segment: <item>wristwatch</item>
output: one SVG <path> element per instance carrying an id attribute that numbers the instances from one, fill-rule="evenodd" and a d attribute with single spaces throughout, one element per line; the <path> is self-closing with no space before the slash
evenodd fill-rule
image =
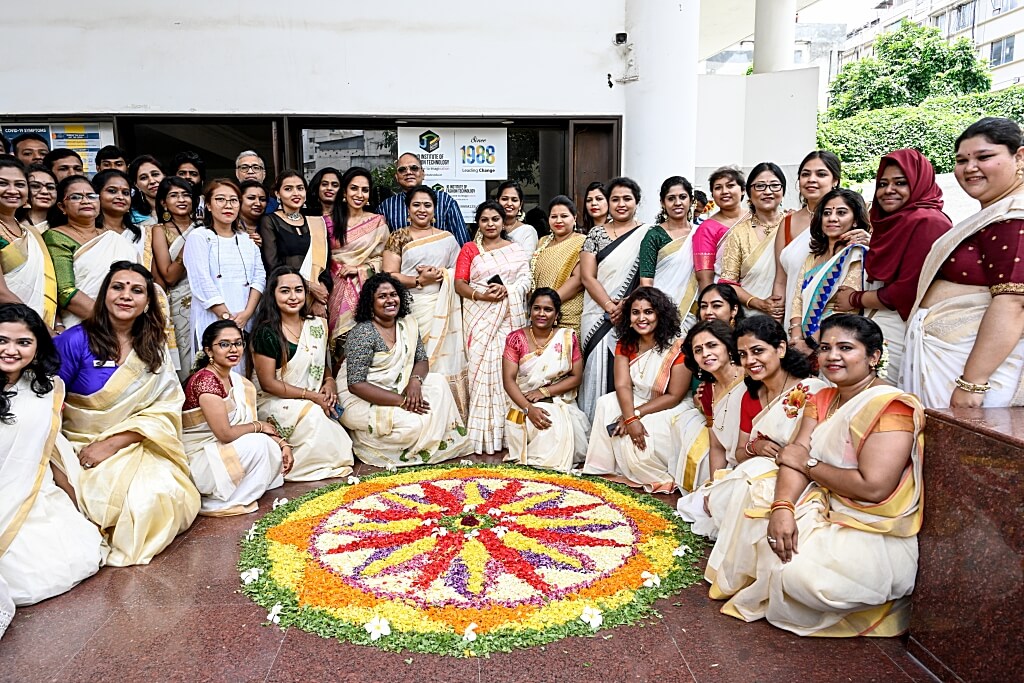
<path id="1" fill-rule="evenodd" d="M 805 465 L 806 468 L 809 472 L 813 468 L 819 464 L 819 460 L 811 456 L 807 461 Z"/>
<path id="2" fill-rule="evenodd" d="M 639 408 L 635 408 L 633 412 L 633 414 L 636 418 L 640 418 L 641 416 L 641 412 Z"/>
<path id="3" fill-rule="evenodd" d="M 221 316 L 220 316 L 222 320 L 227 320 L 231 318 L 231 314 L 226 312 L 226 313 L 221 314 Z"/>

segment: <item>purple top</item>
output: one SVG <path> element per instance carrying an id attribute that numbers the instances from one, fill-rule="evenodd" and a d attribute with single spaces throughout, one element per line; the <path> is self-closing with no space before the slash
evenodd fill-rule
<path id="1" fill-rule="evenodd" d="M 67 392 L 87 396 L 100 391 L 117 369 L 116 364 L 98 361 L 90 349 L 87 336 L 82 325 L 76 325 L 54 338 L 54 342 L 61 360 L 59 374 L 66 386 Z"/>

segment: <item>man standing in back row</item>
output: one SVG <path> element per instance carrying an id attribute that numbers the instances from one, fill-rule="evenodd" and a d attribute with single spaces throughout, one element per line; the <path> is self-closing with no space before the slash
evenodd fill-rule
<path id="1" fill-rule="evenodd" d="M 385 218 L 392 232 L 408 225 L 408 214 L 405 198 L 405 192 L 423 183 L 424 173 L 421 161 L 417 155 L 408 152 L 402 154 L 398 159 L 395 177 L 402 191 L 380 203 L 379 211 Z M 451 232 L 461 246 L 469 240 L 468 231 L 459 206 L 455 199 L 443 191 L 437 191 L 437 205 L 435 209 L 436 227 Z"/>

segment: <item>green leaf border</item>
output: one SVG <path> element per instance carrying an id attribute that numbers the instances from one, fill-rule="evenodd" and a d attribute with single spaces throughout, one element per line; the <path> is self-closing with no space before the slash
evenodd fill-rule
<path id="1" fill-rule="evenodd" d="M 662 577 L 660 586 L 636 588 L 633 601 L 612 610 L 602 610 L 603 624 L 597 631 L 578 619 L 542 630 L 507 628 L 479 635 L 474 642 L 466 642 L 459 633 L 421 633 L 393 631 L 374 642 L 362 625 L 346 622 L 318 608 L 299 607 L 295 594 L 270 578 L 271 564 L 267 554 L 266 532 L 304 504 L 320 496 L 351 486 L 343 482 L 335 483 L 310 491 L 267 513 L 256 523 L 252 540 L 242 539 L 238 572 L 255 567 L 263 570 L 258 580 L 241 587 L 241 592 L 269 611 L 276 603 L 284 607 L 279 615 L 281 628 L 292 626 L 323 637 L 360 645 L 370 645 L 386 651 L 404 651 L 459 657 L 484 656 L 492 652 L 504 652 L 546 644 L 570 636 L 588 637 L 617 626 L 634 624 L 647 617 L 661 617 L 652 604 L 701 581 L 703 572 L 697 567 L 706 545 L 705 540 L 691 532 L 688 525 L 678 518 L 673 508 L 647 494 L 598 477 L 567 474 L 568 480 L 579 479 L 592 481 L 631 498 L 640 506 L 669 522 L 670 530 L 660 533 L 672 535 L 677 546 L 688 545 L 691 551 L 682 557 L 675 557 L 675 562 L 668 574 Z M 447 464 L 402 468 L 401 473 L 423 470 L 456 469 L 487 469 L 509 472 L 559 474 L 517 465 L 476 463 L 472 465 Z M 377 478 L 393 476 L 398 473 L 382 471 L 359 478 L 361 482 Z"/>

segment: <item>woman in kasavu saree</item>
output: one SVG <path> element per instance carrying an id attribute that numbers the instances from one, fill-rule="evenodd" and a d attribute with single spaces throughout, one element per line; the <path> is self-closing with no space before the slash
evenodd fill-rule
<path id="1" fill-rule="evenodd" d="M 0 584 L 5 584 L 14 603 L 18 605 L 32 604 L 64 592 L 98 571 L 108 551 L 97 528 L 79 512 L 68 492 L 58 487 L 50 463 L 57 450 L 66 452 L 71 448 L 60 432 L 64 385 L 56 375 L 60 360 L 46 327 L 38 315 L 24 304 L 1 304 L 0 309 Z"/>
<path id="2" fill-rule="evenodd" d="M 511 333 L 506 339 L 503 361 L 503 384 L 511 402 L 505 424 L 509 453 L 504 460 L 530 466 L 567 472 L 585 457 L 590 427 L 589 421 L 575 403 L 575 395 L 582 378 L 582 356 L 574 329 L 559 325 L 561 302 L 557 292 L 549 288 L 537 288 L 531 295 L 529 302 L 530 326 Z"/>
<path id="3" fill-rule="evenodd" d="M 447 380 L 439 373 L 430 373 L 426 350 L 419 336 L 415 319 L 411 314 L 408 293 L 393 276 L 383 273 L 371 277 L 363 286 L 355 315 L 356 323 L 345 340 L 346 359 L 338 373 L 346 378 L 346 386 L 339 394 L 339 402 L 343 408 L 342 422 L 352 433 L 355 453 L 363 462 L 380 467 L 438 463 L 465 454 L 469 447 L 467 433 Z"/>
<path id="4" fill-rule="evenodd" d="M 156 301 L 156 290 L 151 273 L 139 264 L 123 261 L 112 264 L 100 287 L 93 316 L 54 339 L 61 357 L 60 375 L 66 386 L 63 432 L 73 447 L 75 457 L 63 457 L 61 465 L 76 493 L 80 510 L 100 528 L 112 548 L 106 563 L 116 566 L 146 564 L 192 523 L 200 508 L 200 496 L 190 478 L 188 464 L 181 442 L 181 406 L 185 398 L 166 345 L 165 319 Z"/>
<path id="5" fill-rule="evenodd" d="M 241 330 L 233 320 L 220 320 L 205 329 L 201 342 L 202 354 L 197 357 L 196 369 L 185 384 L 185 403 L 183 407 L 183 441 L 193 481 L 202 495 L 201 516 L 225 516 L 256 512 L 258 499 L 268 490 L 283 485 L 283 475 L 290 470 L 292 463 L 291 447 L 270 423 L 257 421 L 256 388 L 248 379 L 230 370 L 244 359 L 245 342 Z"/>
<path id="6" fill-rule="evenodd" d="M 611 479 L 652 492 L 667 493 L 673 491 L 676 461 L 682 448 L 676 424 L 687 411 L 697 414 L 696 408 L 683 402 L 683 398 L 689 389 L 691 374 L 684 364 L 679 335 L 679 314 L 673 302 L 661 291 L 651 287 L 640 287 L 623 302 L 624 317 L 618 326 L 618 340 L 614 362 L 615 391 L 601 397 L 597 402 L 583 473 L 610 475 Z"/>
<path id="7" fill-rule="evenodd" d="M 733 510 L 736 517 L 723 526 L 706 572 L 713 598 L 727 599 L 722 612 L 747 621 L 764 618 L 774 625 L 800 635 L 835 637 L 898 635 L 907 629 L 910 594 L 914 587 L 918 558 L 917 535 L 922 523 L 922 457 L 924 416 L 921 402 L 878 378 L 884 340 L 879 325 L 861 316 L 835 315 L 823 322 L 818 357 L 824 376 L 836 386 L 818 390 L 806 404 L 802 422 L 793 441 L 779 450 L 765 475 L 751 480 Z"/>

